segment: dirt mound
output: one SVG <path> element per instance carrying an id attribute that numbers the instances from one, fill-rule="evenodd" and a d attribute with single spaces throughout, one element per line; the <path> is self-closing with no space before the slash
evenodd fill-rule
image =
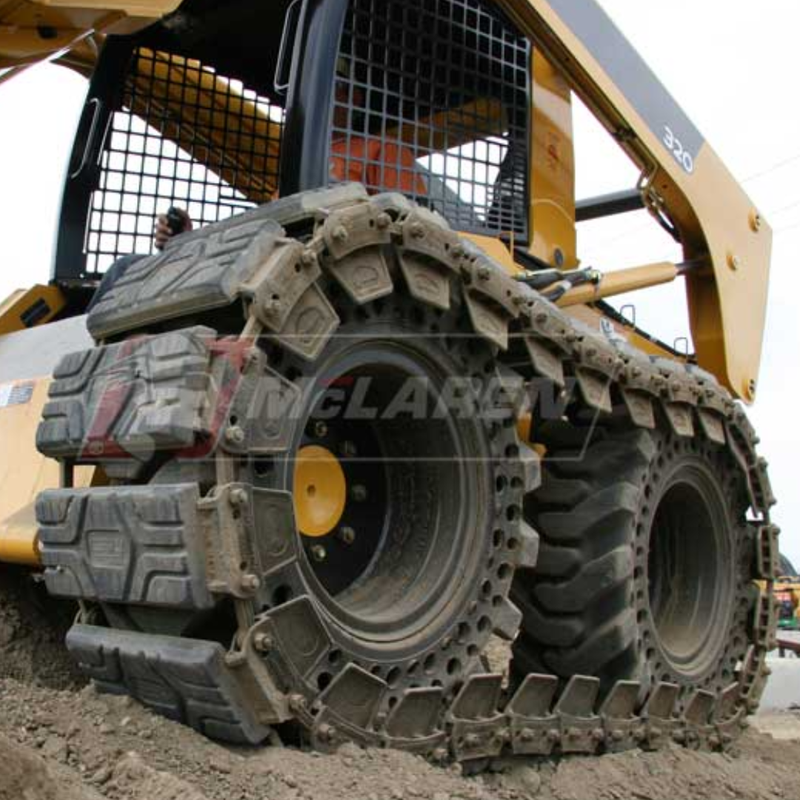
<path id="1" fill-rule="evenodd" d="M 102 800 L 101 796 L 82 784 L 79 778 L 47 764 L 43 758 L 35 754 L 29 749 L 17 744 L 0 734 L 0 800 L 79 800 Z"/>
<path id="2" fill-rule="evenodd" d="M 0 678 L 11 678 L 53 688 L 79 687 L 85 683 L 64 646 L 64 638 L 78 608 L 72 604 L 54 601 L 29 572 L 0 563 Z"/>
<path id="3" fill-rule="evenodd" d="M 226 747 L 210 741 L 184 727 L 154 715 L 126 698 L 98 695 L 90 686 L 78 691 L 58 691 L 10 680 L 0 680 L 0 763 L 14 762 L 14 770 L 0 772 L 0 799 L 24 797 L 28 800 L 97 800 L 100 796 L 116 800 L 324 800 L 339 797 L 349 800 L 540 800 L 691 800 L 723 798 L 757 800 L 796 796 L 797 766 L 800 761 L 800 742 L 777 742 L 762 733 L 749 732 L 732 753 L 723 755 L 688 751 L 677 747 L 658 753 L 635 752 L 592 758 L 541 759 L 496 764 L 491 773 L 465 778 L 460 767 L 437 768 L 416 757 L 394 751 L 365 751 L 347 744 L 331 757 L 280 747 L 256 749 Z M 60 781 L 61 794 L 52 794 L 53 781 Z"/>

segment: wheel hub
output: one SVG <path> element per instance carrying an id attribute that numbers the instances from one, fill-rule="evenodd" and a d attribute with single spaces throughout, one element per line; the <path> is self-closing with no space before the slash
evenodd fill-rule
<path id="1" fill-rule="evenodd" d="M 303 536 L 317 538 L 327 535 L 337 526 L 345 509 L 347 488 L 344 471 L 337 457 L 326 448 L 319 445 L 306 445 L 299 450 L 295 466 L 294 481 L 294 505 L 298 528 Z"/>

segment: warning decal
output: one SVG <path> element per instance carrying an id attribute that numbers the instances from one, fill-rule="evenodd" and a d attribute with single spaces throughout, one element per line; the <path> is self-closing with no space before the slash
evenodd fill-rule
<path id="1" fill-rule="evenodd" d="M 34 381 L 25 381 L 27 382 L 11 383 L 0 385 L 0 408 L 27 404 L 31 399 L 35 385 Z"/>

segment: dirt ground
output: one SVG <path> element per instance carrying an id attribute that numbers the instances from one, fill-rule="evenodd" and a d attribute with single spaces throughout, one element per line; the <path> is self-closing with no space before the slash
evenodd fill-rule
<path id="1" fill-rule="evenodd" d="M 729 754 L 698 753 L 676 747 L 657 753 L 634 752 L 598 757 L 522 760 L 495 765 L 490 773 L 466 778 L 459 767 L 438 768 L 417 757 L 393 751 L 365 751 L 347 744 L 331 757 L 280 747 L 257 749 L 229 748 L 205 739 L 191 730 L 154 715 L 127 698 L 100 695 L 90 686 L 83 685 L 64 655 L 58 632 L 69 620 L 60 616 L 54 628 L 52 610 L 34 588 L 0 567 L 0 663 L 0 800 L 331 800 L 525 800 L 695 800 L 800 798 L 800 716 L 791 713 L 763 715 Z"/>

